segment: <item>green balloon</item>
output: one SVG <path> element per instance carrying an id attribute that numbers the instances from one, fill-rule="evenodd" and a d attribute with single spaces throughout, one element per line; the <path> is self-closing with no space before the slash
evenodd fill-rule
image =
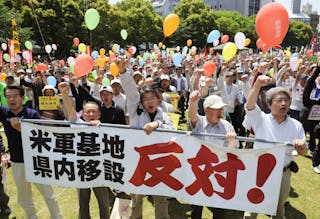
<path id="1" fill-rule="evenodd" d="M 126 40 L 128 35 L 127 31 L 124 29 L 122 29 L 120 33 L 121 36 L 123 40 Z"/>
<path id="2" fill-rule="evenodd" d="M 97 71 L 95 70 L 91 72 L 92 76 L 94 79 L 98 78 Z"/>
<path id="3" fill-rule="evenodd" d="M 110 86 L 110 82 L 109 78 L 103 78 L 102 81 L 102 85 L 106 86 Z"/>
<path id="4" fill-rule="evenodd" d="M 75 62 L 71 63 L 70 64 L 70 70 L 73 76 L 74 74 L 74 68 Z"/>
<path id="5" fill-rule="evenodd" d="M 5 53 L 3 56 L 3 58 L 6 62 L 10 62 L 10 58 L 9 54 Z"/>
<path id="6" fill-rule="evenodd" d="M 86 11 L 84 19 L 85 19 L 85 23 L 88 29 L 90 30 L 94 30 L 98 25 L 100 20 L 100 16 L 98 11 L 95 9 L 91 8 Z"/>
<path id="7" fill-rule="evenodd" d="M 32 50 L 33 48 L 33 46 L 31 42 L 30 41 L 26 41 L 25 43 L 25 47 L 29 50 Z"/>

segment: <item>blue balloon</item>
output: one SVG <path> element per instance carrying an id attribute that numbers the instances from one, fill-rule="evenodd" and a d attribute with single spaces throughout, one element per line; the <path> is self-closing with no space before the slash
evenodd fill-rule
<path id="1" fill-rule="evenodd" d="M 224 60 L 222 55 L 220 55 L 219 58 L 220 58 L 220 62 L 223 62 Z"/>
<path id="2" fill-rule="evenodd" d="M 49 86 L 50 85 L 54 87 L 56 87 L 57 80 L 54 76 L 50 76 L 47 78 L 47 82 Z"/>
<path id="3" fill-rule="evenodd" d="M 220 37 L 220 32 L 218 30 L 214 30 L 210 32 L 207 38 L 207 43 L 213 43 L 214 41 L 219 39 Z"/>
<path id="4" fill-rule="evenodd" d="M 176 54 L 178 53 L 174 54 L 173 58 L 173 62 L 176 68 L 177 67 L 181 64 L 181 63 L 184 57 L 184 55 L 180 54 Z"/>
<path id="5" fill-rule="evenodd" d="M 144 65 L 144 60 L 145 59 L 141 58 L 139 60 L 139 65 L 142 66 Z"/>
<path id="6" fill-rule="evenodd" d="M 94 50 L 91 55 L 94 60 L 96 60 L 97 59 L 99 55 L 98 51 Z"/>
<path id="7" fill-rule="evenodd" d="M 299 54 L 297 53 L 293 53 L 291 56 L 291 58 L 295 57 L 299 58 Z"/>
<path id="8" fill-rule="evenodd" d="M 136 60 L 134 58 L 130 58 L 130 63 L 132 63 Z"/>

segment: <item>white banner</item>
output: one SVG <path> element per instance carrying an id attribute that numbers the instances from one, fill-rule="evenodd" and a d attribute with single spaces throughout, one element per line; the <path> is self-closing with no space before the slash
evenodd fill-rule
<path id="1" fill-rule="evenodd" d="M 283 168 L 285 149 L 283 145 L 261 150 L 245 149 L 230 149 L 202 141 L 195 137 L 183 134 L 160 132 L 154 132 L 150 135 L 146 135 L 144 131 L 126 128 L 94 127 L 83 127 L 71 128 L 43 126 L 22 122 L 22 137 L 27 181 L 38 183 L 68 187 L 84 188 L 100 186 L 106 186 L 130 193 L 152 195 L 161 195 L 180 198 L 191 204 L 239 210 L 269 214 L 275 214 L 277 205 Z"/>

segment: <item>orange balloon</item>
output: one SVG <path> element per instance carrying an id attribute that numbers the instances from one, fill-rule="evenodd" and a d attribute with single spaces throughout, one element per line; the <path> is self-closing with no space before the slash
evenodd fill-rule
<path id="1" fill-rule="evenodd" d="M 261 49 L 263 53 L 266 53 L 268 51 L 269 47 L 267 44 L 263 43 L 262 44 Z"/>
<path id="2" fill-rule="evenodd" d="M 159 42 L 158 45 L 159 48 L 161 49 L 163 45 L 163 43 L 161 42 Z"/>
<path id="3" fill-rule="evenodd" d="M 223 35 L 221 39 L 221 42 L 222 44 L 228 42 L 229 40 L 229 36 L 227 35 Z"/>
<path id="4" fill-rule="evenodd" d="M 191 51 L 191 55 L 194 56 L 196 55 L 196 50 L 192 50 L 194 51 Z"/>
<path id="5" fill-rule="evenodd" d="M 187 45 L 189 48 L 192 44 L 192 41 L 193 40 L 189 39 L 187 41 Z"/>
<path id="6" fill-rule="evenodd" d="M 246 38 L 245 42 L 245 46 L 248 46 L 251 42 L 252 41 L 248 38 Z"/>
<path id="7" fill-rule="evenodd" d="M 177 29 L 179 25 L 180 21 L 178 15 L 174 14 L 169 14 L 165 19 L 163 25 L 163 32 L 165 37 L 168 37 L 174 33 Z"/>
<path id="8" fill-rule="evenodd" d="M 312 56 L 314 52 L 312 49 L 311 49 L 307 51 L 306 54 L 307 57 Z"/>
<path id="9" fill-rule="evenodd" d="M 97 63 L 100 68 L 103 68 L 106 60 L 104 57 L 99 56 L 97 60 Z"/>
<path id="10" fill-rule="evenodd" d="M 203 66 L 204 70 L 204 76 L 209 77 L 211 77 L 216 70 L 216 64 L 212 61 L 209 61 L 205 62 Z"/>
<path id="11" fill-rule="evenodd" d="M 278 3 L 270 3 L 263 6 L 259 11 L 256 17 L 255 28 L 256 26 L 256 31 L 258 35 L 263 41 L 265 43 L 270 47 L 276 46 L 281 43 L 285 36 L 288 30 L 289 26 L 289 16 L 287 11 L 285 7 Z"/>
<path id="12" fill-rule="evenodd" d="M 1 73 L 0 76 L 0 81 L 1 79 L 4 83 L 6 81 L 7 75 L 6 73 Z"/>
<path id="13" fill-rule="evenodd" d="M 106 51 L 105 50 L 104 48 L 101 48 L 99 51 L 100 56 L 104 56 Z"/>
<path id="14" fill-rule="evenodd" d="M 117 77 L 119 73 L 119 69 L 117 65 L 113 62 L 113 63 L 110 64 L 110 70 L 111 74 L 115 77 Z"/>

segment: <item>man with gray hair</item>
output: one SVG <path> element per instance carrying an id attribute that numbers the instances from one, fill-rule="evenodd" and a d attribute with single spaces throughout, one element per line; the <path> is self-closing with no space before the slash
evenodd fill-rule
<path id="1" fill-rule="evenodd" d="M 283 173 L 276 215 L 271 218 L 284 219 L 285 211 L 284 204 L 289 195 L 290 187 L 291 170 L 295 172 L 297 171 L 297 166 L 294 162 L 291 153 L 294 148 L 296 149 L 299 154 L 304 156 L 307 152 L 307 149 L 305 141 L 305 133 L 302 124 L 298 121 L 287 116 L 291 100 L 290 95 L 283 87 L 277 87 L 269 89 L 266 94 L 267 104 L 271 111 L 271 113 L 265 114 L 256 104 L 260 89 L 271 82 L 271 78 L 261 74 L 257 79 L 250 92 L 245 106 L 246 112 L 246 116 L 243 125 L 248 129 L 253 129 L 256 138 L 270 141 L 285 142 L 289 142 L 293 144 L 293 147 L 286 147 L 286 152 L 284 164 Z M 255 142 L 254 147 L 255 149 L 272 147 L 272 145 L 264 143 Z M 251 214 L 251 216 L 246 218 L 256 218 L 258 214 Z"/>

